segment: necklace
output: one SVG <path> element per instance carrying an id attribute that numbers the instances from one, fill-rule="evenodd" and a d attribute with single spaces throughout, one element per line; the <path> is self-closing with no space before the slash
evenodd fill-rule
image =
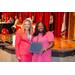
<path id="1" fill-rule="evenodd" d="M 42 32 L 39 36 L 39 33 L 37 37 L 37 43 L 39 38 L 43 33 Z"/>

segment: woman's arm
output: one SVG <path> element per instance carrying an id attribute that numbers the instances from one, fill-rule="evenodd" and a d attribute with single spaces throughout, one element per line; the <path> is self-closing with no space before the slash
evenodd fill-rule
<path id="1" fill-rule="evenodd" d="M 19 29 L 16 33 L 15 44 L 15 48 L 16 58 L 20 57 L 19 53 L 19 49 L 20 41 L 20 33 Z"/>
<path id="2" fill-rule="evenodd" d="M 51 49 L 54 45 L 54 41 L 50 41 L 52 42 L 48 42 L 50 43 L 46 48 L 41 50 L 40 52 L 42 55 L 45 51 L 46 50 Z"/>

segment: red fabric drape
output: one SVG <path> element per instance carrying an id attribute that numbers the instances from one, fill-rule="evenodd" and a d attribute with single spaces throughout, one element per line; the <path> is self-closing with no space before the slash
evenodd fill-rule
<path id="1" fill-rule="evenodd" d="M 44 18 L 44 12 L 34 12 L 34 21 L 35 23 L 42 22 L 43 22 Z"/>
<path id="2" fill-rule="evenodd" d="M 23 18 L 22 12 L 19 12 L 19 22 L 22 23 L 23 21 L 22 17 Z"/>
<path id="3" fill-rule="evenodd" d="M 54 35 L 56 35 L 60 36 L 61 34 L 61 29 L 63 21 L 63 18 L 64 12 L 55 12 L 54 15 L 54 22 L 55 28 Z M 68 15 L 66 15 L 66 36 L 68 36 Z"/>
<path id="4" fill-rule="evenodd" d="M 25 12 L 22 12 L 22 18 L 24 22 L 25 19 Z"/>
<path id="5" fill-rule="evenodd" d="M 49 18 L 50 20 L 49 12 L 45 12 L 44 15 L 44 22 L 46 26 L 47 30 L 49 30 Z"/>
<path id="6" fill-rule="evenodd" d="M 25 12 L 26 14 L 26 18 L 30 17 L 29 16 L 29 12 Z"/>
<path id="7" fill-rule="evenodd" d="M 58 15 L 56 11 L 54 14 L 54 23 L 55 27 L 54 31 L 54 35 L 57 35 L 58 31 L 57 33 L 58 29 L 58 23 L 57 25 L 58 20 L 57 15 Z"/>
<path id="8" fill-rule="evenodd" d="M 40 20 L 40 12 L 36 12 L 35 16 L 36 18 L 35 22 L 38 23 Z"/>
<path id="9" fill-rule="evenodd" d="M 54 27 L 55 25 L 54 29 L 55 27 L 54 31 L 54 35 L 56 35 L 60 36 L 61 34 L 61 30 L 63 19 L 63 17 L 64 13 L 62 12 L 53 12 L 54 20 Z M 44 22 L 47 28 L 48 31 L 49 29 L 49 23 L 51 12 L 34 12 L 34 23 L 38 23 L 39 21 Z M 19 19 L 20 15 L 20 12 L 2 12 L 2 15 L 4 15 L 6 23 L 7 21 L 8 16 L 11 17 L 11 16 L 15 17 L 15 15 L 17 15 Z M 21 12 L 22 23 L 25 19 L 25 17 L 28 18 L 28 17 L 32 19 L 32 12 Z M 68 36 L 68 19 L 69 15 L 68 17 L 69 13 L 67 11 L 66 18 L 66 36 Z"/>
<path id="10" fill-rule="evenodd" d="M 39 21 L 42 22 L 43 22 L 43 17 L 44 19 L 43 15 L 44 16 L 43 12 L 40 12 L 40 16 Z"/>
<path id="11" fill-rule="evenodd" d="M 36 12 L 34 12 L 34 23 L 36 23 Z"/>
<path id="12" fill-rule="evenodd" d="M 58 20 L 57 18 L 58 22 L 57 21 L 58 25 L 58 31 L 57 32 L 59 36 L 61 34 L 60 30 L 61 31 L 60 19 L 60 12 L 58 12 Z"/>
<path id="13" fill-rule="evenodd" d="M 32 12 L 29 12 L 29 18 L 33 19 L 32 18 Z"/>

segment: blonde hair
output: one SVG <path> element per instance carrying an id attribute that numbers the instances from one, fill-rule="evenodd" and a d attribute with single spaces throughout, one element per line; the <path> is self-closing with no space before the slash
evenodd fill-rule
<path id="1" fill-rule="evenodd" d="M 25 32 L 24 25 L 27 20 L 28 22 L 29 20 L 30 26 L 30 34 L 32 35 L 33 34 L 32 29 L 32 25 L 30 20 L 29 19 L 25 19 L 23 22 L 22 29 L 21 28 L 23 37 L 24 35 L 24 30 Z"/>

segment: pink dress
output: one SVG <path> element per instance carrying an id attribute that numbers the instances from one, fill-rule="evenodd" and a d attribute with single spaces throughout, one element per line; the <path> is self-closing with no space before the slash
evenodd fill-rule
<path id="1" fill-rule="evenodd" d="M 48 50 L 41 55 L 36 53 L 33 53 L 33 57 L 32 62 L 51 62 L 51 49 Z M 48 42 L 53 41 L 54 41 L 54 36 L 52 32 L 48 31 L 49 32 L 45 32 L 47 33 L 43 36 L 41 36 L 38 38 L 38 42 L 43 42 L 43 49 L 45 49 L 50 43 Z M 33 39 L 33 41 L 37 42 L 37 37 L 36 35 Z M 41 33 L 38 35 L 39 36 Z"/>

